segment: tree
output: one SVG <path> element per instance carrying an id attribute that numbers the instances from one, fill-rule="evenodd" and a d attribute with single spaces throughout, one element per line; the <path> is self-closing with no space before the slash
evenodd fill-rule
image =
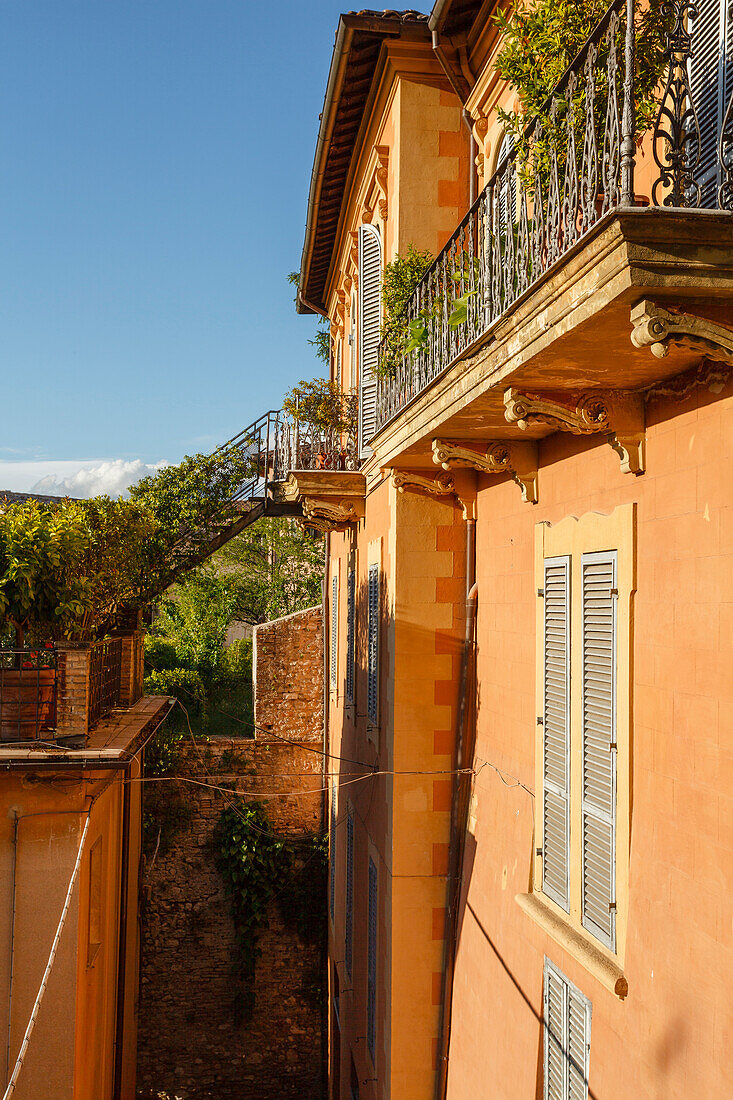
<path id="1" fill-rule="evenodd" d="M 292 519 L 271 517 L 262 520 L 244 531 L 219 551 L 213 560 L 214 565 L 225 575 L 236 579 L 236 619 L 253 624 L 284 616 L 320 602 L 324 554 L 323 539 L 306 532 Z"/>

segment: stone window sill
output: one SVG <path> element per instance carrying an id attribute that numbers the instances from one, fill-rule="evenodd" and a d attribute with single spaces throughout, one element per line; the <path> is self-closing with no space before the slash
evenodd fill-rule
<path id="1" fill-rule="evenodd" d="M 628 994 L 628 983 L 623 970 L 598 947 L 591 942 L 565 918 L 559 915 L 539 893 L 516 894 L 515 899 L 520 908 L 563 948 L 579 962 L 607 989 L 622 1000 Z"/>

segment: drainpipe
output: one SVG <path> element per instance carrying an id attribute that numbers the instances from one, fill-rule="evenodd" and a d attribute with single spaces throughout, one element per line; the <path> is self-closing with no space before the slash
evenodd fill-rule
<path id="1" fill-rule="evenodd" d="M 323 645 L 323 739 L 322 743 L 324 771 L 330 771 L 329 742 L 329 692 L 330 674 L 329 661 L 327 600 L 328 594 L 328 573 L 330 558 L 330 532 L 326 532 L 324 540 L 324 567 L 322 583 L 322 623 Z M 322 1095 L 328 1096 L 328 995 L 320 997 L 321 1009 L 321 1061 Z M 328 988 L 328 932 L 327 929 L 321 947 L 321 969 L 326 978 L 326 992 Z M 324 791 L 321 806 L 322 819 L 321 830 L 322 835 L 326 832 L 328 791 Z M 324 899 L 324 905 L 329 906 L 328 894 Z M 326 889 L 329 889 L 327 877 Z M 329 788 L 327 783 L 322 785 Z"/>
<path id="2" fill-rule="evenodd" d="M 115 1045 L 114 1054 L 114 1085 L 113 1094 L 114 1100 L 122 1100 L 122 1086 L 124 1027 L 127 957 L 128 891 L 128 871 L 131 809 L 130 804 L 130 785 L 132 758 L 122 773 L 123 798 L 121 850 L 120 866 L 121 868 L 118 951 L 118 973 L 116 1003 Z"/>
<path id="3" fill-rule="evenodd" d="M 440 1012 L 438 1036 L 438 1063 L 435 1088 L 435 1100 L 444 1100 L 447 1089 L 452 1000 L 458 933 L 458 920 L 469 804 L 470 776 L 463 771 L 473 766 L 475 734 L 469 723 L 471 704 L 469 696 L 469 683 L 471 674 L 478 592 L 476 581 L 476 522 L 474 517 L 466 517 L 466 622 L 459 685 L 455 766 L 451 810 L 448 873 L 446 891 L 446 925 L 444 938 Z"/>
<path id="4" fill-rule="evenodd" d="M 469 173 L 469 208 L 473 206 L 475 199 L 476 185 L 474 168 L 477 151 L 474 135 L 471 115 L 465 108 L 465 103 L 471 92 L 471 88 L 463 73 L 455 70 L 446 55 L 440 40 L 440 31 L 436 28 L 432 28 L 432 48 L 439 63 L 444 73 L 463 106 L 462 118 L 468 134 L 470 150 Z"/>
<path id="5" fill-rule="evenodd" d="M 8 1018 L 6 1060 L 5 1083 L 8 1083 L 10 1071 L 10 1059 L 11 1037 L 13 979 L 14 963 L 14 947 L 16 912 L 16 891 L 17 883 L 16 878 L 19 816 L 17 809 L 13 809 L 12 873 L 11 919 L 10 934 L 10 952 L 8 998 Z"/>

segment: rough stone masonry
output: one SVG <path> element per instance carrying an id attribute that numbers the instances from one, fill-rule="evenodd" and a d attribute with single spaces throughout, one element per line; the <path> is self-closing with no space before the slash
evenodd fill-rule
<path id="1" fill-rule="evenodd" d="M 319 947 L 302 943 L 296 932 L 286 929 L 274 901 L 259 942 L 262 954 L 256 966 L 254 1014 L 246 1023 L 236 1024 L 232 1010 L 232 969 L 235 957 L 235 934 L 222 879 L 216 868 L 212 836 L 226 797 L 223 793 L 185 783 L 165 784 L 176 823 L 165 851 L 163 844 L 144 870 L 137 1096 L 189 1100 L 323 1100 L 324 1013 L 313 991 L 324 984 L 324 958 Z M 255 632 L 255 721 L 259 728 L 255 739 L 219 738 L 185 748 L 179 768 L 180 776 L 237 775 L 236 790 L 263 800 L 275 831 L 294 836 L 324 831 L 322 732 L 323 652 L 321 607 L 258 626 Z"/>

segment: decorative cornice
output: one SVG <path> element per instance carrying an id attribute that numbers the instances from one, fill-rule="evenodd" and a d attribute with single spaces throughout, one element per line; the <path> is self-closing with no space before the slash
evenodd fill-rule
<path id="1" fill-rule="evenodd" d="M 533 442 L 519 442 L 499 440 L 486 442 L 484 450 L 478 451 L 448 440 L 434 439 L 432 443 L 433 461 L 447 470 L 458 467 L 471 468 L 480 472 L 494 475 L 509 474 L 520 487 L 523 501 L 537 504 L 538 496 L 537 484 L 538 474 L 537 445 Z"/>
<path id="2" fill-rule="evenodd" d="M 433 495 L 449 495 L 455 491 L 453 479 L 442 476 L 431 478 L 412 472 L 399 470 L 392 472 L 392 483 L 400 493 L 411 490 L 420 490 Z"/>
<path id="3" fill-rule="evenodd" d="M 637 348 L 649 347 L 653 355 L 660 359 L 666 357 L 671 346 L 689 348 L 713 359 L 733 363 L 733 330 L 701 317 L 685 312 L 670 311 L 647 299 L 636 305 L 631 312 L 632 331 L 631 342 Z"/>
<path id="4" fill-rule="evenodd" d="M 613 450 L 620 455 L 622 472 L 642 474 L 645 467 L 644 445 L 645 433 L 644 399 L 641 393 L 629 391 L 595 390 L 578 395 L 569 405 L 541 393 L 528 395 L 510 387 L 504 394 L 506 420 L 524 430 L 536 424 L 546 425 L 556 430 L 582 435 L 591 434 L 605 434 Z"/>

